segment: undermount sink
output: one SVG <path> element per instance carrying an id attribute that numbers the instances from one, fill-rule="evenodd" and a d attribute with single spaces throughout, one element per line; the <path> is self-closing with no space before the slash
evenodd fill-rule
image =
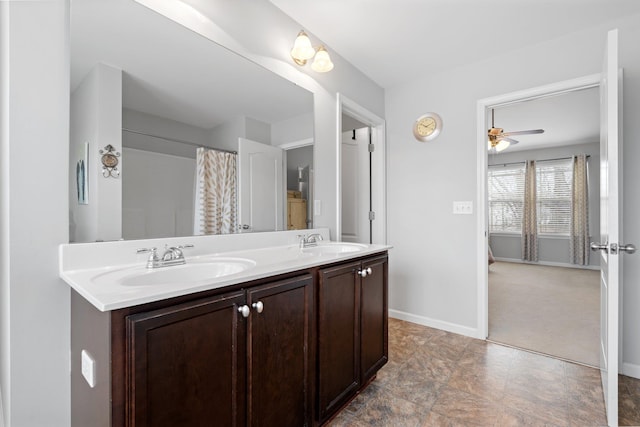
<path id="1" fill-rule="evenodd" d="M 307 247 L 300 250 L 305 253 L 320 255 L 324 255 L 341 254 L 361 251 L 367 248 L 367 246 L 362 244 L 355 243 L 339 242 L 323 242 L 315 246 Z"/>
<path id="2" fill-rule="evenodd" d="M 181 265 L 149 269 L 142 266 L 111 271 L 94 277 L 93 281 L 98 284 L 103 283 L 113 283 L 125 286 L 150 286 L 157 285 L 201 282 L 207 280 L 235 274 L 255 266 L 256 262 L 243 258 L 219 258 L 211 260 L 191 262 Z"/>

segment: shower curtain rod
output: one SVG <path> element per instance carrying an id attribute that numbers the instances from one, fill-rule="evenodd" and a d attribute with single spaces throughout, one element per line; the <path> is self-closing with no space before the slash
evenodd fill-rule
<path id="1" fill-rule="evenodd" d="M 199 148 L 204 148 L 228 153 L 237 154 L 237 152 L 232 150 L 228 150 L 207 146 L 191 142 L 162 136 L 143 132 L 125 128 L 122 128 L 122 132 L 123 131 L 140 135 L 147 136 L 171 142 L 175 142 Z"/>
<path id="2" fill-rule="evenodd" d="M 503 163 L 494 164 L 490 164 L 488 165 L 489 167 L 494 166 L 504 166 L 520 164 L 524 164 L 527 162 L 525 161 L 521 161 L 517 162 Z M 537 160 L 534 161 L 538 162 L 552 161 L 563 160 L 568 160 L 573 158 L 571 157 L 564 157 L 560 158 L 545 159 Z M 590 158 L 592 156 L 590 155 L 586 155 L 586 158 Z"/>

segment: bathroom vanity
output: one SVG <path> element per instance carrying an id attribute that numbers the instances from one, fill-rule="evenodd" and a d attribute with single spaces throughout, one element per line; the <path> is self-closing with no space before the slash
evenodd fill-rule
<path id="1" fill-rule="evenodd" d="M 387 330 L 388 246 L 322 242 L 311 248 L 299 248 L 294 232 L 269 233 L 276 241 L 257 242 L 266 236 L 216 236 L 226 248 L 251 245 L 252 249 L 222 251 L 209 245 L 204 237 L 183 238 L 200 250 L 186 260 L 194 272 L 220 260 L 249 261 L 246 268 L 208 280 L 184 271 L 189 284 L 163 283 L 168 274 L 140 270 L 141 263 L 98 266 L 87 251 L 99 250 L 89 246 L 65 245 L 61 248 L 61 276 L 76 290 L 72 294 L 72 425 L 139 426 L 215 425 L 226 426 L 308 426 L 325 424 L 371 380 L 388 359 Z M 132 254 L 134 242 L 113 242 Z M 157 285 L 145 277 L 157 277 Z"/>

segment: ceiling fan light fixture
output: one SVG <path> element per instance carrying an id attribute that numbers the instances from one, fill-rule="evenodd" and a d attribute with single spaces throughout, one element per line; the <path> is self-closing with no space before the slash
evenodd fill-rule
<path id="1" fill-rule="evenodd" d="M 312 69 L 317 72 L 327 72 L 333 69 L 334 65 L 332 62 L 328 53 L 324 46 L 320 46 L 316 54 L 313 62 L 311 66 Z"/>
<path id="2" fill-rule="evenodd" d="M 499 140 L 495 146 L 496 151 L 499 152 L 500 152 L 508 148 L 511 144 L 508 140 L 506 140 L 502 139 L 504 140 Z"/>
<path id="3" fill-rule="evenodd" d="M 292 58 L 296 64 L 301 65 L 305 65 L 308 60 L 314 57 L 316 51 L 311 44 L 311 42 L 307 34 L 302 29 L 298 34 L 294 42 L 294 45 L 290 53 Z"/>

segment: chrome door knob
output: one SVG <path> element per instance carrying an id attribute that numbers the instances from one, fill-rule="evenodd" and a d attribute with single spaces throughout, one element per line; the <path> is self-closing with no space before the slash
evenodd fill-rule
<path id="1" fill-rule="evenodd" d="M 592 251 L 596 251 L 600 250 L 607 251 L 608 249 L 608 245 L 607 243 L 603 244 L 592 242 L 590 245 L 590 247 Z"/>
<path id="2" fill-rule="evenodd" d="M 253 303 L 252 306 L 258 313 L 262 313 L 264 308 L 264 306 L 262 302 L 260 301 Z"/>
<path id="3" fill-rule="evenodd" d="M 359 275 L 364 278 L 365 277 L 369 274 L 368 273 L 366 269 L 362 269 L 364 270 L 360 270 L 356 273 Z"/>
<path id="4" fill-rule="evenodd" d="M 372 274 L 372 270 L 371 267 L 367 267 L 369 268 L 366 268 L 367 275 L 371 275 Z"/>
<path id="5" fill-rule="evenodd" d="M 618 248 L 619 251 L 623 251 L 627 253 L 628 254 L 632 254 L 636 252 L 636 248 L 635 245 L 631 244 L 628 244 L 624 245 L 620 245 Z"/>
<path id="6" fill-rule="evenodd" d="M 250 313 L 250 309 L 247 305 L 243 305 L 243 306 L 238 307 L 238 312 L 242 314 L 242 316 L 246 318 L 249 317 Z"/>

